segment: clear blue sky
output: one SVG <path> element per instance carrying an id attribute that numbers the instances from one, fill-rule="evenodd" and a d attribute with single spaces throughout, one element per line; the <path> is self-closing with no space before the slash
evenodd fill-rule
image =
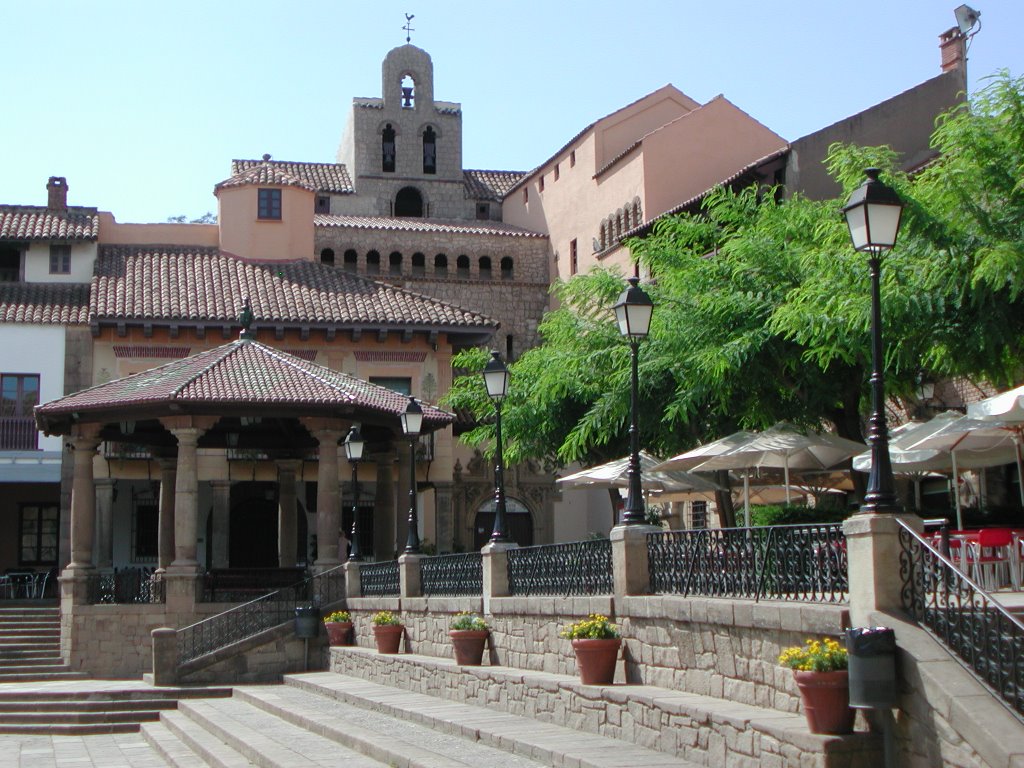
<path id="1" fill-rule="evenodd" d="M 6 2 L 0 3 L 3 114 L 0 118 L 0 203 L 45 204 L 45 181 L 51 174 L 68 177 L 70 203 L 112 211 L 119 221 L 161 221 L 177 213 L 195 217 L 215 208 L 212 186 L 229 175 L 230 159 L 272 154 L 279 160 L 333 161 L 353 96 L 380 96 L 381 61 L 389 49 L 404 43 L 403 12 L 414 13 L 412 42 L 430 52 L 435 64 L 435 98 L 462 103 L 464 118 L 464 163 L 467 168 L 528 170 L 544 160 L 589 122 L 669 82 L 703 103 L 719 93 L 790 141 L 877 103 L 939 73 L 938 35 L 953 25 L 956 0 L 772 0 L 615 0 L 524 0 L 486 3 L 449 0 L 410 0 L 403 5 L 336 0 L 177 0 L 165 3 L 118 0 Z M 984 24 L 969 50 L 971 90 L 998 68 L 1024 73 L 1024 1 L 973 0 Z"/>

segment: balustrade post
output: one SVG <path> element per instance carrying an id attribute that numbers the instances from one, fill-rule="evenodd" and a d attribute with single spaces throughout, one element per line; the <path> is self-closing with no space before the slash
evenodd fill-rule
<path id="1" fill-rule="evenodd" d="M 162 627 L 153 629 L 151 633 L 152 643 L 152 672 L 153 686 L 172 686 L 177 684 L 178 653 L 177 644 L 177 632 L 174 628 Z"/>
<path id="2" fill-rule="evenodd" d="M 513 542 L 501 542 L 489 541 L 482 549 L 483 609 L 485 614 L 490 614 L 490 599 L 500 597 L 505 597 L 510 595 L 508 560 L 508 551 L 519 546 Z"/>
<path id="3" fill-rule="evenodd" d="M 402 554 L 398 559 L 400 587 L 400 594 L 401 598 L 422 597 L 422 591 L 420 564 L 421 556 L 417 554 Z"/>
<path id="4" fill-rule="evenodd" d="M 900 613 L 904 611 L 901 594 L 903 584 L 900 576 L 900 557 L 901 547 L 899 535 L 901 520 L 919 534 L 923 531 L 923 521 L 915 515 L 872 514 L 851 516 L 844 522 L 843 529 L 847 542 L 850 616 L 853 626 L 870 626 L 873 614 L 879 612 Z"/>
<path id="5" fill-rule="evenodd" d="M 644 595 L 650 593 L 650 579 L 647 544 L 648 534 L 662 530 L 657 526 L 632 524 L 615 526 L 611 529 L 610 536 L 612 550 L 613 592 L 617 600 L 629 595 Z"/>
<path id="6" fill-rule="evenodd" d="M 358 598 L 362 596 L 360 562 L 350 560 L 343 565 L 343 571 L 345 575 L 345 593 L 346 599 Z"/>

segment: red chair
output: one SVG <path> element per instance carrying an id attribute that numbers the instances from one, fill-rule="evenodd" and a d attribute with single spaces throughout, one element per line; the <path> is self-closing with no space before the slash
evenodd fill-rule
<path id="1" fill-rule="evenodd" d="M 972 566 L 974 578 L 983 588 L 990 591 L 1014 582 L 1011 571 L 1013 537 L 1010 529 L 983 529 L 979 531 L 977 542 L 974 545 L 974 559 Z"/>

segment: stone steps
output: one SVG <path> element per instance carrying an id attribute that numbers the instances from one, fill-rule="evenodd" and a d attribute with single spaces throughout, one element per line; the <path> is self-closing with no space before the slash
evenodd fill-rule
<path id="1" fill-rule="evenodd" d="M 7 606 L 0 608 L 0 683 L 48 682 L 85 679 L 88 675 L 73 670 L 63 662 L 60 643 L 60 617 L 59 608 L 54 606 L 24 605 L 20 606 Z"/>
<path id="2" fill-rule="evenodd" d="M 328 690 L 342 701 L 357 703 L 356 698 L 374 698 L 374 707 L 387 714 L 417 718 L 415 711 L 408 709 L 411 694 L 440 695 L 453 702 L 481 706 L 530 718 L 542 724 L 567 725 L 575 731 L 611 737 L 703 765 L 755 766 L 765 764 L 810 768 L 881 764 L 881 740 L 873 734 L 859 733 L 848 736 L 810 735 L 804 716 L 681 691 L 642 685 L 584 686 L 575 677 L 497 666 L 459 667 L 452 660 L 411 654 L 381 655 L 370 649 L 351 646 L 331 649 L 331 673 L 286 676 L 287 684 Z M 358 681 L 386 686 L 374 695 L 364 693 Z"/>

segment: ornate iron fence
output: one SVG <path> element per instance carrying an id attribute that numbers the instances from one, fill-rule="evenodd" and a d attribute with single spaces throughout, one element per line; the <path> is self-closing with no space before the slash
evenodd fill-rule
<path id="1" fill-rule="evenodd" d="M 846 601 L 848 592 L 848 575 L 846 542 L 840 524 L 813 524 L 764 527 L 655 532 L 648 535 L 648 558 L 652 593 L 836 603 Z"/>
<path id="2" fill-rule="evenodd" d="M 372 563 L 360 563 L 360 574 L 361 596 L 396 596 L 400 594 L 400 584 L 399 569 L 397 561 L 383 561 Z"/>
<path id="3" fill-rule="evenodd" d="M 611 542 L 605 538 L 568 543 L 536 546 L 508 550 L 508 575 L 510 595 L 598 595 L 611 594 L 613 590 Z"/>
<path id="4" fill-rule="evenodd" d="M 478 552 L 462 553 L 423 558 L 420 562 L 422 595 L 442 595 L 449 596 L 472 595 L 482 595 L 483 584 L 482 555 Z"/>
<path id="5" fill-rule="evenodd" d="M 126 568 L 107 573 L 99 573 L 89 576 L 87 582 L 87 595 L 90 604 L 144 604 L 165 602 L 164 582 L 154 577 L 153 569 L 141 568 Z"/>
<path id="6" fill-rule="evenodd" d="M 1019 716 L 1024 716 L 1024 624 L 963 573 L 946 557 L 902 522 L 899 534 L 901 548 L 899 560 L 902 602 L 908 613 L 953 654 L 961 659 L 966 667 L 1006 705 Z"/>
<path id="7" fill-rule="evenodd" d="M 240 641 L 276 626 L 294 619 L 296 607 L 312 604 L 317 607 L 325 607 L 341 601 L 345 595 L 343 565 L 306 579 L 295 586 L 273 592 L 181 629 L 177 633 L 179 664 L 183 664 L 231 644 Z"/>

